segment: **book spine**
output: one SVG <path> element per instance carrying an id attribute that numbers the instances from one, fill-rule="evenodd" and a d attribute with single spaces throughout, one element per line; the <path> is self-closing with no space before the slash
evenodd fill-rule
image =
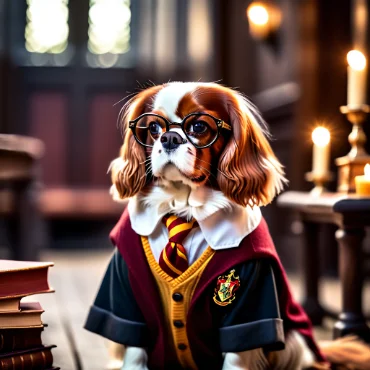
<path id="1" fill-rule="evenodd" d="M 40 351 L 26 354 L 9 357 L 4 359 L 0 359 L 0 369 L 5 370 L 16 370 L 20 369 L 35 370 L 41 370 L 46 369 L 52 367 L 53 359 L 52 352 L 51 354 L 51 349 L 46 349 Z"/>
<path id="2" fill-rule="evenodd" d="M 41 336 L 41 331 L 32 335 L 25 334 L 21 335 L 16 333 L 6 333 L 8 334 L 1 333 L 0 329 L 0 353 L 5 353 L 14 351 L 18 350 L 22 350 L 36 347 L 40 347 L 42 345 Z"/>

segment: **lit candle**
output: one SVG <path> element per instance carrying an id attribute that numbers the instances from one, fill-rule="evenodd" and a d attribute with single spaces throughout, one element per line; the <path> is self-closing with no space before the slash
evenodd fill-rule
<path id="1" fill-rule="evenodd" d="M 360 195 L 370 196 L 370 164 L 366 164 L 364 168 L 364 175 L 362 176 L 356 176 L 355 178 L 356 192 L 359 196 Z"/>
<path id="2" fill-rule="evenodd" d="M 327 128 L 321 127 L 316 127 L 312 133 L 312 139 L 314 144 L 313 147 L 313 164 L 312 171 L 313 175 L 318 176 L 323 176 L 327 174 L 329 170 L 330 154 L 330 133 Z"/>
<path id="3" fill-rule="evenodd" d="M 363 53 L 357 50 L 351 50 L 347 55 L 347 60 L 349 65 L 347 69 L 348 71 L 347 101 L 347 106 L 358 106 L 366 103 L 366 90 L 367 68 L 366 58 Z"/>

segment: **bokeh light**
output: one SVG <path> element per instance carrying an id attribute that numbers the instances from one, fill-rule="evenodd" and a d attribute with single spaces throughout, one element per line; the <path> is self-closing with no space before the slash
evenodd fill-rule
<path id="1" fill-rule="evenodd" d="M 249 20 L 253 23 L 257 25 L 266 25 L 269 19 L 269 14 L 266 8 L 263 4 L 259 3 L 253 3 L 248 7 L 247 11 L 247 15 Z"/>
<path id="2" fill-rule="evenodd" d="M 130 0 L 90 0 L 88 42 L 88 49 L 94 54 L 104 54 L 108 53 L 117 54 L 123 54 L 129 51 L 130 47 L 130 23 L 131 19 Z"/>
<path id="3" fill-rule="evenodd" d="M 25 30 L 25 47 L 29 52 L 38 53 L 49 53 L 56 54 L 61 53 L 67 48 L 69 31 L 68 20 L 69 15 L 68 4 L 68 0 L 27 0 L 28 7 L 27 10 L 27 22 Z"/>

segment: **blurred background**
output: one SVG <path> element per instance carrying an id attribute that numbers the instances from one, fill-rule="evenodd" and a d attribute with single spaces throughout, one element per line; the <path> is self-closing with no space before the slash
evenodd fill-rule
<path id="1" fill-rule="evenodd" d="M 348 135 L 352 127 L 338 109 L 347 102 L 347 69 L 346 54 L 357 42 L 366 50 L 368 45 L 366 25 L 369 5 L 367 0 L 279 0 L 263 2 L 262 7 L 247 15 L 251 5 L 261 5 L 245 0 L 0 0 L 0 133 L 30 136 L 41 140 L 45 148 L 43 155 L 34 155 L 41 171 L 35 173 L 36 180 L 30 192 L 37 193 L 37 206 L 31 228 L 32 247 L 27 259 L 38 259 L 37 249 L 42 248 L 42 259 L 54 259 L 60 275 L 52 275 L 57 294 L 72 295 L 62 282 L 68 280 L 81 297 L 70 303 L 69 311 L 82 313 L 73 319 L 80 327 L 112 250 L 107 234 L 121 215 L 124 206 L 113 202 L 109 195 L 110 178 L 107 172 L 109 164 L 118 154 L 122 139 L 116 125 L 118 114 L 127 96 L 149 85 L 172 81 L 215 81 L 240 90 L 256 103 L 268 123 L 273 136 L 272 145 L 277 156 L 285 166 L 290 190 L 309 190 L 312 186 L 303 175 L 312 168 L 312 129 L 320 123 L 331 130 L 331 169 L 335 172 L 334 159 L 349 152 Z M 291 210 L 278 208 L 275 202 L 262 210 L 286 269 L 294 275 L 301 272 L 301 243 L 302 225 Z M 333 226 L 325 226 L 320 234 L 321 241 L 320 262 L 324 276 L 337 276 L 337 251 Z M 8 217 L 11 212 L 11 194 L 7 193 L 0 198 L 0 213 L 4 216 L 0 222 L 0 259 L 11 256 Z M 82 312 L 76 309 L 82 298 L 84 302 Z M 83 282 L 84 273 L 89 277 L 91 284 Z M 66 335 L 69 342 L 71 332 L 67 325 Z M 370 125 L 365 126 L 365 131 L 370 138 Z M 329 186 L 333 191 L 337 187 L 334 181 Z M 74 357 L 75 368 L 82 368 Z M 60 355 L 59 361 L 68 361 Z"/>
<path id="2" fill-rule="evenodd" d="M 107 191 L 110 181 L 107 171 L 110 161 L 117 156 L 122 139 L 116 127 L 117 116 L 126 96 L 139 90 L 147 84 L 178 80 L 189 81 L 215 81 L 240 90 L 253 100 L 262 112 L 273 134 L 273 149 L 286 168 L 290 189 L 308 190 L 311 185 L 304 180 L 304 173 L 310 170 L 312 145 L 310 137 L 312 129 L 318 122 L 323 122 L 332 129 L 332 159 L 349 151 L 347 136 L 352 127 L 339 112 L 339 106 L 346 102 L 346 53 L 352 48 L 354 35 L 353 18 L 356 6 L 367 6 L 367 1 L 333 0 L 277 0 L 269 3 L 270 18 L 257 10 L 253 29 L 247 16 L 247 9 L 252 1 L 198 0 L 0 0 L 0 132 L 33 136 L 42 140 L 46 151 L 41 161 L 43 189 L 41 196 L 41 211 L 44 222 L 40 230 L 42 243 L 49 248 L 109 248 L 107 233 L 123 209 L 111 201 Z M 294 269 L 297 265 L 300 225 L 289 212 L 272 205 L 264 210 L 274 238 L 287 268 Z M 323 262 L 330 273 L 336 269 L 336 247 L 324 250 Z"/>

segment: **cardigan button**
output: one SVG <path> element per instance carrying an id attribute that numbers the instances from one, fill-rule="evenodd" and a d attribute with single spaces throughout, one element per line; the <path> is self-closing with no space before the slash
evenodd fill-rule
<path id="1" fill-rule="evenodd" d="M 179 320 L 174 320 L 173 323 L 176 328 L 180 328 L 184 327 L 184 325 L 183 321 Z"/>
<path id="2" fill-rule="evenodd" d="M 183 300 L 183 295 L 180 293 L 174 293 L 172 296 L 173 300 L 177 302 L 179 302 Z"/>
<path id="3" fill-rule="evenodd" d="M 181 350 L 186 350 L 187 349 L 187 345 L 183 343 L 179 343 L 181 344 L 178 344 L 178 349 Z"/>

